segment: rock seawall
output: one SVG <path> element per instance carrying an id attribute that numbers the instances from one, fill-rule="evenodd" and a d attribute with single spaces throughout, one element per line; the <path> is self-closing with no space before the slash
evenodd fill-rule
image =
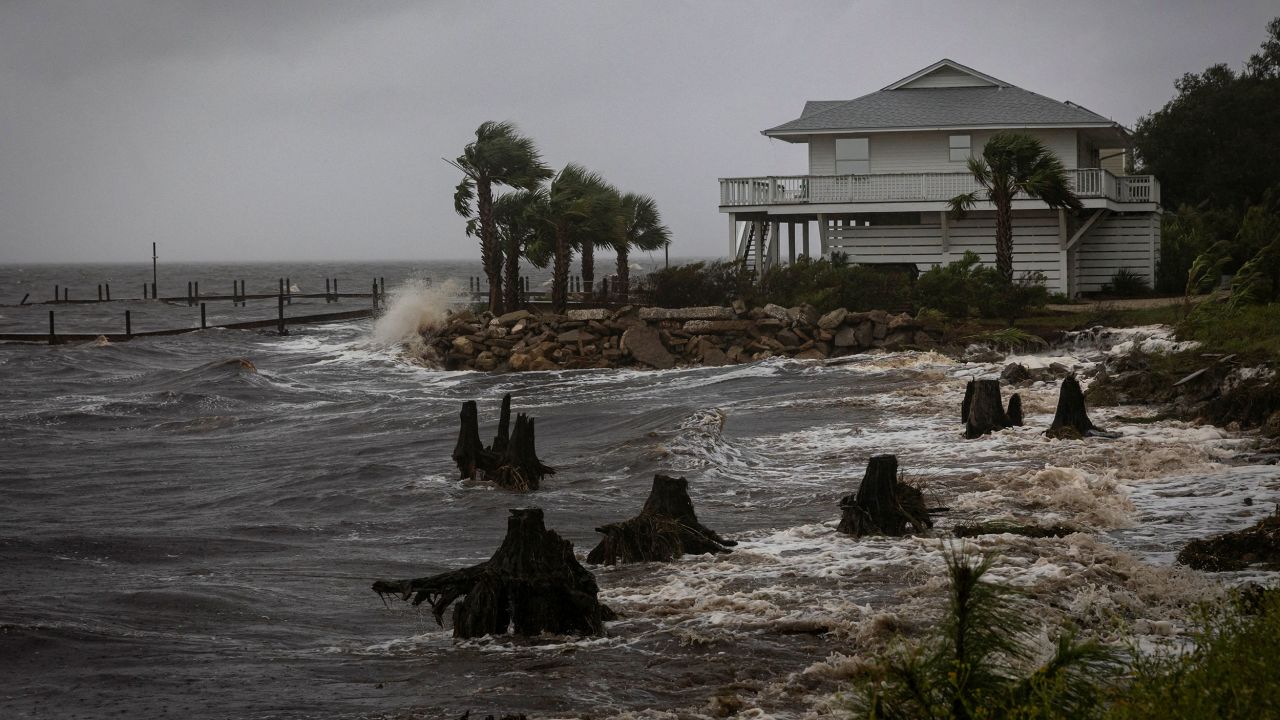
<path id="1" fill-rule="evenodd" d="M 875 348 L 917 348 L 934 346 L 938 339 L 908 314 L 892 315 L 884 311 L 852 312 L 840 308 L 822 316 L 810 306 L 785 308 L 773 304 L 749 310 L 740 305 L 735 308 L 725 307 L 588 309 L 570 310 L 567 315 L 540 314 L 521 309 L 497 317 L 464 311 L 451 314 L 440 329 L 424 333 L 423 362 L 452 370 L 505 371 L 637 367 L 664 369 L 680 366 L 716 366 L 755 361 L 776 356 L 815 360 L 848 355 Z"/>

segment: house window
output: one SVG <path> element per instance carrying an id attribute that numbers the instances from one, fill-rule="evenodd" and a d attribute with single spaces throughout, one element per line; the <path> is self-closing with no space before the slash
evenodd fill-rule
<path id="1" fill-rule="evenodd" d="M 869 138 L 836 138 L 836 175 L 859 174 L 869 174 Z"/>
<path id="2" fill-rule="evenodd" d="M 970 135 L 949 135 L 949 160 L 952 162 L 966 162 L 969 158 L 971 154 L 971 142 Z"/>

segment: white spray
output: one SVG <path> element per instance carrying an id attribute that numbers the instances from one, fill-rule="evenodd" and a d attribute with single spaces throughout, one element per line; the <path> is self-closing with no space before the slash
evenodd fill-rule
<path id="1" fill-rule="evenodd" d="M 455 282 L 451 280 L 433 285 L 421 279 L 410 279 L 395 288 L 389 293 L 390 298 L 386 311 L 375 321 L 370 340 L 376 344 L 386 346 L 407 342 L 411 343 L 420 342 L 421 332 L 442 328 L 451 306 L 464 302 L 459 296 Z"/>

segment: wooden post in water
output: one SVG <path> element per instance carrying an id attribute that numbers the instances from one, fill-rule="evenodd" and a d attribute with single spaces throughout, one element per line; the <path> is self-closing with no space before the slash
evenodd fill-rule
<path id="1" fill-rule="evenodd" d="M 158 256 L 156 250 L 156 243 L 153 241 L 153 277 L 151 290 L 153 298 L 158 299 L 157 287 L 157 264 Z"/>
<path id="2" fill-rule="evenodd" d="M 31 293 L 26 293 L 20 303 L 20 305 L 26 305 L 27 303 L 27 299 L 29 298 L 30 294 Z"/>
<path id="3" fill-rule="evenodd" d="M 194 301 L 198 301 L 200 296 L 199 281 L 194 281 Z"/>
<path id="4" fill-rule="evenodd" d="M 68 288 L 63 287 L 63 301 L 64 303 L 69 301 L 69 288 Z"/>
<path id="5" fill-rule="evenodd" d="M 55 311 L 51 310 L 49 312 L 49 344 L 51 345 L 56 344 L 55 319 Z"/>
<path id="6" fill-rule="evenodd" d="M 375 279 L 372 284 L 372 294 L 371 292 L 373 310 L 376 312 L 378 310 L 379 306 L 378 284 Z"/>
<path id="7" fill-rule="evenodd" d="M 284 277 L 278 278 L 278 283 L 279 289 L 278 294 L 283 297 L 284 293 Z"/>
<path id="8" fill-rule="evenodd" d="M 98 292 L 98 302 L 103 302 L 103 289 L 101 284 L 98 284 L 97 288 Z"/>
<path id="9" fill-rule="evenodd" d="M 379 294 L 385 307 L 385 277 L 379 277 Z"/>
<path id="10" fill-rule="evenodd" d="M 143 285 L 144 295 L 144 300 L 149 298 L 148 297 L 148 286 L 144 281 Z"/>
<path id="11" fill-rule="evenodd" d="M 333 278 L 333 289 L 334 301 L 335 303 L 340 301 L 339 297 L 338 282 L 337 278 Z"/>
<path id="12" fill-rule="evenodd" d="M 132 337 L 131 320 L 131 311 L 127 310 L 125 312 L 125 328 L 127 337 Z"/>
<path id="13" fill-rule="evenodd" d="M 106 282 L 105 286 L 106 295 L 106 299 L 109 303 L 111 300 L 110 285 Z"/>
<path id="14" fill-rule="evenodd" d="M 292 287 L 291 280 L 287 275 L 285 281 L 285 297 L 287 303 L 291 304 L 292 300 Z"/>
<path id="15" fill-rule="evenodd" d="M 186 293 L 188 305 L 189 307 L 193 305 L 192 282 L 188 280 L 187 287 L 187 293 Z"/>
<path id="16" fill-rule="evenodd" d="M 206 317 L 206 303 L 200 303 L 200 326 L 202 330 L 207 328 Z"/>
<path id="17" fill-rule="evenodd" d="M 284 304 L 285 304 L 283 295 L 278 297 L 278 334 L 283 336 L 288 334 L 285 324 Z"/>
<path id="18" fill-rule="evenodd" d="M 330 298 L 331 294 L 330 285 L 330 279 L 326 277 L 325 279 L 326 285 L 325 298 L 327 303 L 331 302 Z"/>
<path id="19" fill-rule="evenodd" d="M 55 290 L 53 298 L 53 302 L 56 303 L 60 300 L 60 286 L 55 284 Z"/>

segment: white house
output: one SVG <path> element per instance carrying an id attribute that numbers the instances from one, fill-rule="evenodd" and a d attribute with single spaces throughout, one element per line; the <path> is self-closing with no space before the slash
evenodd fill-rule
<path id="1" fill-rule="evenodd" d="M 1153 176 L 1117 175 L 1130 140 L 1123 126 L 1073 103 L 1054 100 L 1022 89 L 945 58 L 877 91 L 849 101 L 807 101 L 800 117 L 762 132 L 765 136 L 808 146 L 809 175 L 720 179 L 720 211 L 729 215 L 732 254 L 759 268 L 796 257 L 798 240 L 803 254 L 809 254 L 810 226 L 816 223 L 822 255 L 838 250 L 860 263 L 912 263 L 922 270 L 960 258 L 967 249 L 976 252 L 987 263 L 994 263 L 994 215 L 990 203 L 981 203 L 962 220 L 948 216 L 949 198 L 978 188 L 965 165 L 995 132 L 1011 130 L 1036 136 L 1061 159 L 1085 208 L 1081 214 L 1051 210 L 1039 199 L 1015 199 L 1013 216 L 1015 276 L 1034 271 L 1043 272 L 1050 290 L 1072 294 L 1097 290 L 1121 267 L 1154 281 L 1160 230 L 1159 184 Z"/>

